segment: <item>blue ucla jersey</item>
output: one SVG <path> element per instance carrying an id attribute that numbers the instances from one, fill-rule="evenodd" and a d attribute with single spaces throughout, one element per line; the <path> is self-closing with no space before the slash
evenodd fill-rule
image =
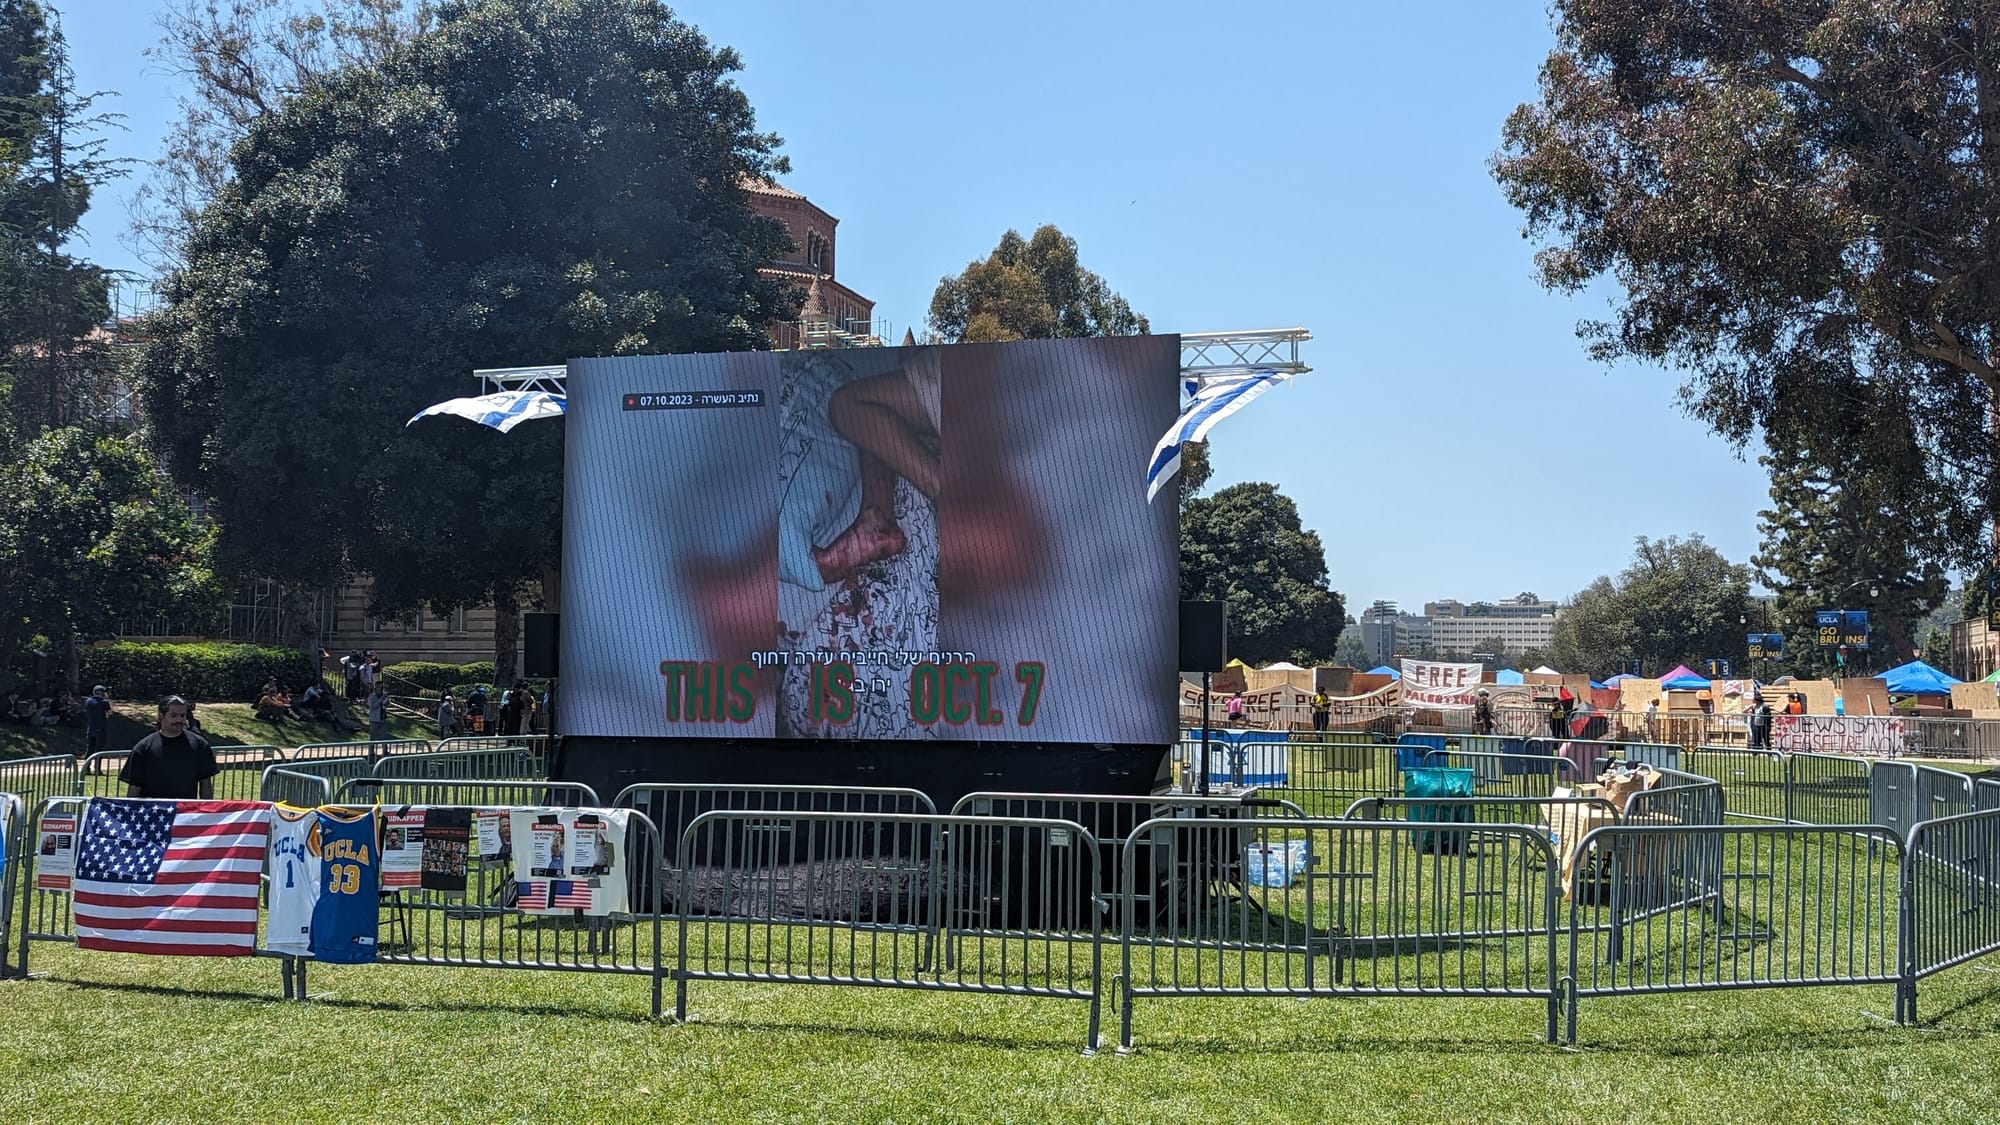
<path id="1" fill-rule="evenodd" d="M 317 840 L 311 842 L 319 860 L 320 892 L 312 910 L 310 947 L 312 956 L 321 962 L 363 963 L 375 960 L 378 929 L 379 849 L 375 811 L 371 809 L 349 811 L 322 808 L 317 814 Z"/>

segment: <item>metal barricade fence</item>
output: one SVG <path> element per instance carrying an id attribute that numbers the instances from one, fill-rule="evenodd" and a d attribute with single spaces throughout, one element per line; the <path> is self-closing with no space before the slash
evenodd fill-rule
<path id="1" fill-rule="evenodd" d="M 1870 773 L 1874 763 L 1867 759 L 1849 756 L 1804 752 L 1787 755 L 1789 786 L 1786 819 L 1794 822 L 1828 825 L 1857 825 L 1870 823 Z"/>
<path id="2" fill-rule="evenodd" d="M 0 760 L 0 790 L 18 795 L 31 809 L 50 797 L 75 795 L 79 790 L 79 763 L 75 755 L 63 754 L 20 759 Z"/>
<path id="3" fill-rule="evenodd" d="M 800 785 L 735 785 L 696 782 L 690 783 L 645 783 L 628 786 L 613 798 L 612 807 L 640 809 L 659 827 L 664 839 L 678 842 L 686 828 L 705 813 L 721 810 L 772 813 L 817 812 L 848 814 L 855 817 L 892 814 L 936 814 L 935 804 L 922 791 L 904 787 L 839 787 Z M 671 917 L 680 911 L 678 851 L 667 852 L 668 868 L 662 872 L 647 872 L 643 884 L 665 896 L 648 907 Z M 774 825 L 755 830 L 765 835 L 765 846 L 789 852 L 795 842 L 781 836 L 782 825 Z"/>
<path id="4" fill-rule="evenodd" d="M 1549 1039 L 1557 1033 L 1554 858 L 1544 831 L 1521 825 L 1480 825 L 1475 856 L 1444 849 L 1420 850 L 1431 823 L 1260 819 L 1242 822 L 1165 818 L 1147 822 L 1127 845 L 1124 896 L 1133 899 L 1141 866 L 1133 852 L 1144 838 L 1158 860 L 1149 877 L 1163 881 L 1151 917 L 1128 911 L 1121 933 L 1120 972 L 1124 992 L 1119 1044 L 1131 1047 L 1137 997 L 1307 995 L 1311 996 L 1449 995 L 1539 998 L 1546 1005 Z M 1324 865 L 1327 880 L 1296 878 L 1296 874 Z"/>
<path id="5" fill-rule="evenodd" d="M 1689 773 L 1716 780 L 1721 784 L 1725 795 L 1727 816 L 1732 820 L 1784 823 L 1788 818 L 1789 770 L 1786 755 L 1778 751 L 1756 750 L 1704 746 L 1683 754 L 1683 769 Z"/>
<path id="6" fill-rule="evenodd" d="M 19 795 L 0 791 L 0 980 L 15 976 L 12 966 L 12 940 L 14 920 L 21 898 L 20 873 L 26 857 L 28 832 L 26 807 Z"/>
<path id="7" fill-rule="evenodd" d="M 1980 777 L 1975 780 L 1975 806 L 1978 811 L 1987 811 L 2000 809 L 2000 778 L 1992 777 Z"/>
<path id="8" fill-rule="evenodd" d="M 335 805 L 366 804 L 390 806 L 461 805 L 489 810 L 514 806 L 603 807 L 595 789 L 581 782 L 504 778 L 480 779 L 407 779 L 370 776 L 343 780 L 334 790 L 330 803 Z"/>
<path id="9" fill-rule="evenodd" d="M 1557 739 L 1545 737 L 1536 737 L 1525 740 L 1524 749 L 1529 754 L 1556 758 L 1570 763 L 1573 777 L 1578 781 L 1586 783 L 1596 781 L 1610 764 L 1621 756 L 1621 744 L 1597 739 Z"/>
<path id="10" fill-rule="evenodd" d="M 1478 856 L 1479 837 L 1455 826 L 1467 824 L 1529 825 L 1545 833 L 1559 860 L 1565 855 L 1563 842 L 1579 840 L 1598 824 L 1621 822 L 1625 812 L 1600 796 L 1479 796 L 1470 798 L 1438 797 L 1363 798 L 1350 805 L 1343 815 L 1344 820 L 1383 821 L 1405 820 L 1430 825 L 1435 835 L 1417 838 L 1419 850 L 1447 848 Z"/>
<path id="11" fill-rule="evenodd" d="M 1899 1018 L 1915 1020 L 1917 979 L 2000 950 L 2000 810 L 1950 816 L 1918 824 L 1910 834 L 1904 869 L 1905 900 L 1907 912 L 1905 963 L 1907 982 Z"/>
<path id="12" fill-rule="evenodd" d="M 1974 811 L 1973 786 L 1970 776 L 1957 771 L 1919 765 L 1915 770 L 1916 793 L 1915 821 L 1933 820 Z"/>
<path id="13" fill-rule="evenodd" d="M 1101 1003 L 1102 925 L 1100 856 L 1096 841 L 1082 825 L 1062 820 L 869 813 L 720 810 L 703 813 L 687 826 L 679 844 L 680 903 L 701 905 L 680 912 L 675 1016 L 686 1019 L 691 980 L 852 985 L 1074 999 L 1089 1004 L 1086 1051 L 1097 1046 Z M 804 845 L 793 850 L 766 847 L 775 837 Z"/>
<path id="14" fill-rule="evenodd" d="M 515 747 L 525 750 L 534 764 L 535 776 L 545 776 L 548 765 L 551 736 L 544 734 L 522 734 L 510 735 L 464 735 L 448 737 L 434 744 L 431 753 L 445 753 L 472 750 L 493 750 Z"/>
<path id="15" fill-rule="evenodd" d="M 1821 985 L 1896 984 L 1900 1016 L 1903 840 L 1887 829 L 1799 825 L 1647 826 L 1620 825 L 1596 830 L 1583 845 L 1607 859 L 1604 879 L 1571 895 L 1568 938 L 1569 998 L 1567 1040 L 1575 1042 L 1578 997 Z M 1717 861 L 1725 877 L 1705 886 L 1697 874 Z"/>
<path id="16" fill-rule="evenodd" d="M 331 778 L 321 773 L 272 765 L 265 770 L 260 780 L 258 799 L 274 803 L 281 802 L 298 807 L 313 807 L 331 803 L 335 786 L 347 777 Z M 367 764 L 365 759 L 354 759 L 364 772 Z M 363 776 L 362 772 L 347 776 Z"/>
<path id="17" fill-rule="evenodd" d="M 1623 760 L 1632 764 L 1643 764 L 1659 769 L 1684 770 L 1682 758 L 1685 749 L 1677 744 L 1649 742 L 1621 742 L 1619 747 Z"/>
<path id="18" fill-rule="evenodd" d="M 949 815 L 1068 821 L 1082 825 L 1099 844 L 1109 908 L 1118 911 L 1152 909 L 1156 887 L 1143 878 L 1138 898 L 1129 900 L 1113 893 L 1122 880 L 1122 864 L 1127 844 L 1133 841 L 1139 826 L 1159 818 L 1208 818 L 1244 820 L 1267 816 L 1302 818 L 1306 815 L 1291 801 L 1250 790 L 1237 793 L 1202 796 L 1183 794 L 1136 795 L 1062 794 L 1010 792 L 974 792 L 959 799 Z M 1143 868 L 1151 869 L 1150 839 L 1137 844 Z M 1114 916 L 1107 924 L 1117 926 L 1120 920 Z"/>
<path id="19" fill-rule="evenodd" d="M 383 757 L 374 761 L 373 776 L 385 779 L 411 780 L 418 779 L 454 780 L 461 779 L 538 779 L 544 776 L 538 759 L 525 747 L 503 746 L 482 749 L 464 748 Z"/>
<path id="20" fill-rule="evenodd" d="M 45 798 L 37 804 L 27 827 L 18 878 L 22 887 L 22 896 L 17 905 L 14 939 L 17 952 L 14 971 L 24 975 L 28 972 L 30 943 L 36 941 L 74 941 L 74 928 L 67 879 L 59 887 L 38 870 L 38 845 L 25 841 L 39 841 L 43 823 L 52 816 L 71 817 L 80 825 L 86 799 L 65 795 Z"/>
<path id="21" fill-rule="evenodd" d="M 662 1013 L 661 919 L 640 909 L 637 878 L 660 867 L 663 843 L 657 829 L 641 811 L 608 809 L 626 820 L 623 835 L 611 832 L 599 843 L 614 852 L 606 861 L 615 873 L 591 889 L 591 908 L 564 908 L 548 913 L 527 913 L 515 898 L 509 858 L 482 854 L 476 832 L 469 833 L 464 890 L 427 889 L 420 885 L 383 887 L 383 914 L 376 963 L 506 969 L 534 969 L 650 976 L 653 1015 Z M 429 805 L 425 809 L 426 818 L 442 810 L 463 813 L 468 822 L 483 810 L 465 805 Z M 609 895 L 611 913 L 596 914 L 600 894 Z M 304 996 L 303 962 L 299 962 L 299 995 Z"/>
<path id="22" fill-rule="evenodd" d="M 1916 765 L 1904 762 L 1874 762 L 1869 773 L 1869 823 L 1889 829 L 1900 839 L 1905 838 L 1918 821 L 1919 803 Z"/>
<path id="23" fill-rule="evenodd" d="M 279 748 L 267 745 L 212 746 L 219 771 L 212 780 L 214 800 L 259 800 L 263 771 L 283 758 Z M 119 774 L 130 754 L 129 750 L 100 751 L 86 759 L 80 771 L 76 791 L 77 796 L 125 796 L 126 788 L 119 780 Z"/>
<path id="24" fill-rule="evenodd" d="M 1655 768 L 1658 779 L 1651 788 L 1628 794 L 1622 812 L 1628 823 L 1663 823 L 1706 826 L 1725 824 L 1727 810 L 1725 793 L 1720 783 L 1712 779 L 1678 770 Z"/>
<path id="25" fill-rule="evenodd" d="M 302 744 L 291 755 L 293 762 L 318 760 L 343 759 L 359 756 L 371 761 L 402 754 L 429 753 L 433 744 L 422 739 L 378 740 Z"/>
<path id="26" fill-rule="evenodd" d="M 1475 793 L 1482 796 L 1507 796 L 1526 797 L 1549 796 L 1556 787 L 1572 787 L 1581 781 L 1571 760 L 1531 750 L 1535 743 L 1526 743 L 1521 753 L 1475 752 L 1449 749 L 1428 751 L 1423 758 L 1424 766 L 1467 769 L 1473 773 Z"/>
<path id="27" fill-rule="evenodd" d="M 1911 755 L 1945 759 L 1993 759 L 2000 756 L 2000 720 L 1979 719 L 1905 718 L 1905 752 Z"/>
<path id="28" fill-rule="evenodd" d="M 1295 733 L 1286 747 L 1287 773 L 1285 785 L 1267 788 L 1266 795 L 1283 795 L 1311 815 L 1334 816 L 1352 800 L 1367 796 L 1399 795 L 1402 787 L 1397 745 L 1363 732 Z M 1191 747 L 1183 743 L 1189 763 L 1200 753 L 1198 739 Z M 1194 792 L 1189 773 L 1183 769 L 1181 791 Z"/>

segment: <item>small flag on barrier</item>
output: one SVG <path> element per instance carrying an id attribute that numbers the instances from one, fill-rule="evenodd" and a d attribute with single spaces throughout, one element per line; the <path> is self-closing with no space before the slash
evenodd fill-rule
<path id="1" fill-rule="evenodd" d="M 570 909 L 587 910 L 592 907 L 592 887 L 585 881 L 562 880 L 544 881 L 536 880 L 521 884 L 517 908 L 523 911 L 544 911 Z"/>

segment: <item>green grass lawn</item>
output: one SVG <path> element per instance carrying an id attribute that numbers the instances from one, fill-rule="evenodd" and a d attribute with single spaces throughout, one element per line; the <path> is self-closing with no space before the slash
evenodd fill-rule
<path id="1" fill-rule="evenodd" d="M 1540 1002 L 1469 1000 L 1151 1000 L 1137 1008 L 1139 1051 L 1084 1057 L 1077 1050 L 1085 1012 L 1079 1003 L 847 989 L 693 982 L 691 1025 L 651 1022 L 644 978 L 391 966 L 313 967 L 313 1001 L 281 1003 L 277 962 L 142 958 L 40 946 L 33 956 L 45 979 L 0 983 L 0 1112 L 7 1121 L 284 1120 L 588 1116 L 606 1120 L 1293 1120 L 1990 1121 L 2000 1117 L 2000 1085 L 1990 1081 L 1992 1052 L 2000 1045 L 2000 979 L 1974 966 L 1925 981 L 1926 1025 L 1908 1030 L 1885 1024 L 1886 987 L 1586 1000 L 1587 1047 L 1578 1051 L 1542 1045 Z"/>
<path id="2" fill-rule="evenodd" d="M 236 745 L 275 745 L 289 749 L 304 744 L 366 740 L 366 731 L 343 734 L 326 723 L 283 720 L 274 724 L 256 718 L 251 703 L 201 703 L 196 711 L 206 737 L 217 747 Z M 0 758 L 68 754 L 83 755 L 87 747 L 82 727 L 32 727 L 24 724 L 0 723 Z M 156 710 L 150 703 L 116 702 L 107 726 L 107 748 L 126 749 L 155 729 Z M 390 719 L 392 737 L 434 739 L 437 731 L 434 721 L 401 715 Z"/>

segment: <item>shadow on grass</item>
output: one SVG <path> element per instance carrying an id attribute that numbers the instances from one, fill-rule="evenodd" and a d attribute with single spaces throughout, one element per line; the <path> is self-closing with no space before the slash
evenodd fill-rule
<path id="1" fill-rule="evenodd" d="M 619 1022 L 639 1025 L 655 1022 L 649 1013 L 633 1013 L 601 1008 L 561 1007 L 553 1004 L 481 1002 L 476 1000 L 413 1001 L 390 998 L 351 998 L 334 995 L 314 995 L 312 990 L 321 986 L 308 974 L 308 999 L 298 1005 L 302 1012 L 316 1007 L 375 1012 L 486 1014 L 501 1014 Z M 88 991 L 183 999 L 260 1002 L 276 1005 L 293 1004 L 274 993 L 184 987 L 128 982 L 111 982 L 52 976 L 45 981 Z"/>
<path id="2" fill-rule="evenodd" d="M 1077 1005 L 1073 1033 L 1040 1035 L 1033 1034 L 1005 1035 L 985 1032 L 929 1027 L 903 1027 L 822 1021 L 709 1018 L 702 1016 L 697 1000 L 690 1000 L 693 1013 L 688 1026 L 733 1030 L 760 1034 L 834 1036 L 919 1047 L 939 1045 L 990 1048 L 1004 1050 L 1021 1049 L 1080 1050 L 1086 1019 L 1081 1003 Z M 1100 1052 L 1108 1052 L 1115 1044 L 1115 1025 L 1108 1018 L 1101 1032 Z"/>

